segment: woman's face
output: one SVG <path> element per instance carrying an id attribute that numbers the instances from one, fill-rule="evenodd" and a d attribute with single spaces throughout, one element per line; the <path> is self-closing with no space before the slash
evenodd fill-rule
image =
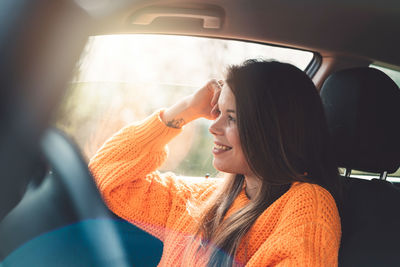
<path id="1" fill-rule="evenodd" d="M 214 137 L 214 146 L 212 150 L 214 157 L 213 164 L 216 169 L 223 172 L 241 174 L 245 175 L 251 173 L 242 150 L 239 138 L 239 135 L 236 120 L 236 108 L 235 97 L 228 85 L 225 83 L 222 89 L 216 108 L 218 112 L 218 116 L 210 127 L 209 130 Z"/>

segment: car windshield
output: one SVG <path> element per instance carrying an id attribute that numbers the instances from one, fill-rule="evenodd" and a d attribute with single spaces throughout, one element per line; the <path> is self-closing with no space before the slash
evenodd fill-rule
<path id="1" fill-rule="evenodd" d="M 314 56 L 311 52 L 247 42 L 231 40 L 169 35 L 131 34 L 129 35 L 111 35 L 90 37 L 77 67 L 68 92 L 58 113 L 55 124 L 74 138 L 88 158 L 92 157 L 105 140 L 120 128 L 132 122 L 143 119 L 157 109 L 170 106 L 183 96 L 187 95 L 199 88 L 212 78 L 223 79 L 226 67 L 232 64 L 237 64 L 251 58 L 271 59 L 291 63 L 304 71 Z M 203 119 L 185 127 L 184 131 L 169 144 L 169 157 L 160 170 L 167 170 L 188 176 L 203 176 L 207 173 L 217 175 L 211 163 L 212 136 L 208 133 L 209 122 Z"/>

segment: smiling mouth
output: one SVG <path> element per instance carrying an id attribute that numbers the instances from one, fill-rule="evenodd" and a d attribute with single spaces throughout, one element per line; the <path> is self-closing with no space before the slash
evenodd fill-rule
<path id="1" fill-rule="evenodd" d="M 213 151 L 212 150 L 213 154 L 218 154 L 228 151 L 232 149 L 232 147 L 226 146 L 224 145 L 214 144 Z"/>
<path id="2" fill-rule="evenodd" d="M 232 149 L 232 147 L 221 145 L 214 144 L 216 145 L 213 147 L 219 150 L 225 150 L 226 151 Z"/>

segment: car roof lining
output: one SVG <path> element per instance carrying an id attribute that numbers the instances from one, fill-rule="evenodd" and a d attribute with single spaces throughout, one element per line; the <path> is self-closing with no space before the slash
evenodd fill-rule
<path id="1" fill-rule="evenodd" d="M 145 33 L 165 33 L 239 39 L 290 47 L 317 52 L 323 56 L 337 56 L 352 57 L 382 62 L 392 65 L 400 65 L 400 54 L 397 49 L 400 45 L 400 9 L 397 1 L 385 1 L 384 6 L 380 0 L 351 0 L 345 1 L 329 0 L 323 1 L 315 0 L 297 1 L 255 0 L 251 2 L 241 1 L 213 0 L 208 3 L 191 0 L 185 0 L 185 2 L 167 1 L 148 1 L 138 0 L 117 12 L 96 21 L 98 26 L 94 34 Z M 130 23 L 132 15 L 147 9 L 160 7 L 193 9 L 200 10 L 220 10 L 223 22 L 222 28 L 218 30 L 210 29 L 203 29 L 201 19 L 175 18 L 166 18 L 156 19 L 151 25 L 134 25 Z"/>

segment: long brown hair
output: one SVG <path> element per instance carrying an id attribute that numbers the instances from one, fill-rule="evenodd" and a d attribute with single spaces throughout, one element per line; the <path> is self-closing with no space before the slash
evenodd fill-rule
<path id="1" fill-rule="evenodd" d="M 319 95 L 310 78 L 303 72 L 292 65 L 273 61 L 249 60 L 240 65 L 231 66 L 228 70 L 226 81 L 235 96 L 236 105 L 237 123 L 241 145 L 248 164 L 263 184 L 249 203 L 228 217 L 223 219 L 235 199 L 242 190 L 244 183 L 244 176 L 240 174 L 232 174 L 230 178 L 225 178 L 223 185 L 215 194 L 201 215 L 195 237 L 200 237 L 202 241 L 202 246 L 208 258 L 207 266 L 231 266 L 239 264 L 234 261 L 234 257 L 241 241 L 259 216 L 278 198 L 288 190 L 294 181 L 300 181 L 318 184 L 328 190 L 338 202 L 340 195 L 338 173 L 338 169 L 334 160 L 331 155 L 330 140 L 322 105 Z"/>

